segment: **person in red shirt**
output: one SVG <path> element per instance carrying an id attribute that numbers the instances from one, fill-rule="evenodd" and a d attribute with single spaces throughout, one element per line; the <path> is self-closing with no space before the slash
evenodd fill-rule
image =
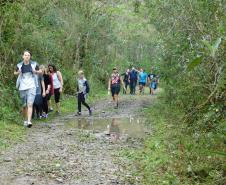
<path id="1" fill-rule="evenodd" d="M 124 89 L 125 89 L 123 80 L 121 78 L 118 72 L 116 67 L 113 68 L 113 73 L 112 73 L 110 78 L 109 81 L 108 88 L 109 94 L 111 90 L 111 92 L 113 100 L 114 103 L 116 104 L 114 108 L 116 108 L 117 109 L 119 105 L 119 99 L 118 95 L 119 97 L 120 88 L 120 84 L 122 84 Z"/>

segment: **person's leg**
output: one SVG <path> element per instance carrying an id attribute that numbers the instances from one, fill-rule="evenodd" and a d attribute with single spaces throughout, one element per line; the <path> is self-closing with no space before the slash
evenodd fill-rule
<path id="1" fill-rule="evenodd" d="M 22 106 L 22 115 L 24 119 L 24 126 L 27 121 L 27 98 L 26 91 L 20 91 L 20 95 Z"/>
<path id="2" fill-rule="evenodd" d="M 120 90 L 120 86 L 118 86 L 116 87 L 115 96 L 116 108 L 118 108 L 119 102 L 119 96 Z"/>
<path id="3" fill-rule="evenodd" d="M 27 115 L 28 120 L 26 121 L 31 122 L 32 116 L 33 106 L 30 102 L 27 106 L 27 108 L 28 112 L 27 110 L 28 114 L 27 112 L 28 116 Z"/>
<path id="4" fill-rule="evenodd" d="M 27 120 L 27 106 L 22 108 L 22 113 L 24 120 Z"/>
<path id="5" fill-rule="evenodd" d="M 42 105 L 43 112 L 43 116 L 46 117 L 47 117 L 48 111 L 48 99 L 47 101 L 48 97 L 47 98 L 48 95 L 45 96 L 47 97 L 43 97 L 43 107 Z"/>
<path id="6" fill-rule="evenodd" d="M 119 102 L 119 98 L 118 94 L 115 94 L 115 95 L 116 108 L 118 108 Z"/>
<path id="7" fill-rule="evenodd" d="M 127 90 L 129 83 L 127 81 L 125 84 L 125 90 L 126 88 L 125 94 L 127 94 Z"/>
<path id="8" fill-rule="evenodd" d="M 115 87 L 113 85 L 111 88 L 112 99 L 114 103 L 115 101 L 115 96 L 114 98 L 115 92 Z"/>
<path id="9" fill-rule="evenodd" d="M 57 108 L 56 113 L 60 113 L 60 91 L 59 93 L 60 88 L 56 89 L 54 89 L 54 95 L 56 106 L 56 110 Z"/>
<path id="10" fill-rule="evenodd" d="M 135 80 L 134 85 L 134 96 L 136 94 L 136 90 L 137 82 Z"/>
<path id="11" fill-rule="evenodd" d="M 126 94 L 126 91 L 123 87 L 123 94 Z M 124 81 L 125 86 L 126 88 L 126 81 Z"/>
<path id="12" fill-rule="evenodd" d="M 144 96 L 145 86 L 146 84 L 144 82 L 142 85 L 142 93 Z"/>
<path id="13" fill-rule="evenodd" d="M 130 93 L 132 96 L 133 92 L 133 82 L 131 80 L 129 85 L 130 87 Z"/>
<path id="14" fill-rule="evenodd" d="M 90 106 L 87 104 L 85 100 L 83 100 L 82 103 L 88 110 L 90 110 Z"/>
<path id="15" fill-rule="evenodd" d="M 140 82 L 139 87 L 139 91 L 141 95 L 142 92 L 142 84 Z"/>
<path id="16" fill-rule="evenodd" d="M 135 93 L 135 87 L 136 89 L 135 85 L 135 82 L 132 82 L 132 92 L 133 96 Z"/>
<path id="17" fill-rule="evenodd" d="M 50 112 L 53 111 L 52 103 L 51 99 L 52 95 L 49 95 L 48 98 L 48 102 L 47 100 L 49 110 Z"/>
<path id="18" fill-rule="evenodd" d="M 82 93 L 83 98 L 82 96 L 82 101 L 81 101 L 84 106 L 88 109 L 89 113 L 90 116 L 92 113 L 90 106 L 86 103 L 84 95 Z"/>
<path id="19" fill-rule="evenodd" d="M 32 119 L 33 107 L 34 102 L 36 94 L 36 88 L 32 88 L 32 89 L 27 90 L 27 126 L 30 127 L 32 126 L 31 119 Z"/>
<path id="20" fill-rule="evenodd" d="M 81 114 L 81 101 L 82 103 L 81 98 L 81 93 L 79 93 L 78 96 L 78 101 L 77 99 L 78 105 L 78 114 Z"/>

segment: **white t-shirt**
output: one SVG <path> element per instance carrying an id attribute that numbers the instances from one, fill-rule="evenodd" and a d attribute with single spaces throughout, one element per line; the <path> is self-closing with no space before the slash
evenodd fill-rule
<path id="1" fill-rule="evenodd" d="M 20 84 L 19 89 L 20 91 L 25 90 L 31 89 L 36 87 L 36 84 L 34 75 L 32 71 L 33 70 L 30 62 L 29 64 L 25 65 L 27 64 L 22 64 L 21 69 L 20 69 L 22 73 L 21 76 L 20 80 Z"/>

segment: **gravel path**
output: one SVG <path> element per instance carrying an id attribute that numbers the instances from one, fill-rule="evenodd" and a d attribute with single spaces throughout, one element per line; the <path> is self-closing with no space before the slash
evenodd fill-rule
<path id="1" fill-rule="evenodd" d="M 108 185 L 115 184 L 139 184 L 139 181 L 131 183 L 130 179 L 133 165 L 120 156 L 120 152 L 127 148 L 137 148 L 142 147 L 142 140 L 130 138 L 121 135 L 119 140 L 113 140 L 105 134 L 77 128 L 67 124 L 69 121 L 82 119 L 73 115 L 69 115 L 61 117 L 57 117 L 53 120 L 49 122 L 36 124 L 30 129 L 28 129 L 25 141 L 16 145 L 12 148 L 0 154 L 0 185 L 53 185 L 57 184 L 84 185 L 95 185 L 104 184 Z M 150 96 L 122 96 L 119 109 L 115 110 L 108 99 L 103 99 L 94 105 L 94 113 L 92 117 L 88 117 L 87 111 L 82 118 L 90 119 L 123 118 L 140 117 L 143 108 L 150 106 L 154 98 Z"/>

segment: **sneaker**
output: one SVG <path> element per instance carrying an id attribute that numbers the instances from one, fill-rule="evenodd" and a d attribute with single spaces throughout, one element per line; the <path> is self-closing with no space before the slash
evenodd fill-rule
<path id="1" fill-rule="evenodd" d="M 92 114 L 92 110 L 90 108 L 89 113 L 90 117 Z"/>
<path id="2" fill-rule="evenodd" d="M 24 126 L 27 127 L 28 123 L 27 121 L 24 121 Z"/>
<path id="3" fill-rule="evenodd" d="M 57 110 L 55 114 L 57 115 L 55 116 L 60 116 L 60 112 L 58 111 Z"/>
<path id="4" fill-rule="evenodd" d="M 46 113 L 42 114 L 42 118 L 48 118 L 48 114 L 44 114 Z"/>
<path id="5" fill-rule="evenodd" d="M 31 122 L 27 122 L 27 127 L 30 128 L 32 127 L 32 123 Z"/>
<path id="6" fill-rule="evenodd" d="M 81 116 L 81 112 L 78 112 L 74 115 L 77 116 Z"/>
<path id="7" fill-rule="evenodd" d="M 51 108 L 50 107 L 49 112 L 53 112 L 53 108 Z"/>

